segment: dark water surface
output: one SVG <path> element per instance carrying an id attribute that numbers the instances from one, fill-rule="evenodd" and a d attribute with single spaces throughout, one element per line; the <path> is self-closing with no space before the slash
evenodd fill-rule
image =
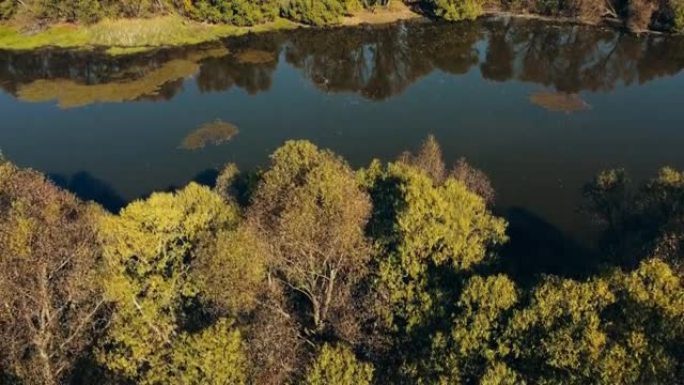
<path id="1" fill-rule="evenodd" d="M 603 168 L 625 167 L 635 179 L 651 176 L 664 164 L 684 169 L 684 38 L 652 35 L 637 37 L 607 29 L 517 20 L 488 20 L 475 23 L 449 24 L 416 23 L 323 31 L 300 31 L 245 37 L 201 48 L 176 49 L 112 59 L 100 54 L 50 51 L 17 54 L 0 51 L 0 147 L 9 160 L 49 173 L 57 182 L 112 209 L 138 197 L 212 175 L 211 170 L 233 161 L 245 170 L 265 163 L 270 152 L 289 139 L 304 138 L 342 154 L 355 166 L 364 166 L 375 156 L 387 161 L 416 146 L 431 132 L 440 140 L 449 163 L 463 156 L 490 176 L 497 191 L 498 209 L 510 218 L 519 253 L 532 265 L 553 265 L 557 259 L 580 265 L 580 255 L 591 255 L 593 224 L 579 212 L 582 186 Z M 186 138 L 201 126 L 220 119 L 239 128 L 220 145 Z"/>

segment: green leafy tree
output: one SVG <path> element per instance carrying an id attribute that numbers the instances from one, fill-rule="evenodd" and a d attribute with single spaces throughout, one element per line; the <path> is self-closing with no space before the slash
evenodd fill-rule
<path id="1" fill-rule="evenodd" d="M 282 12 L 283 16 L 298 22 L 319 26 L 335 24 L 339 23 L 340 19 L 348 12 L 347 5 L 344 0 L 288 0 L 284 3 Z"/>
<path id="2" fill-rule="evenodd" d="M 450 177 L 440 185 L 435 185 L 429 175 L 421 170 L 403 163 L 392 163 L 384 167 L 375 161 L 360 177 L 368 187 L 374 203 L 374 212 L 368 230 L 379 243 L 380 251 L 378 258 L 378 284 L 387 303 L 382 307 L 389 324 L 409 330 L 439 315 L 445 302 L 444 289 L 450 286 L 441 284 L 440 280 L 466 270 L 479 263 L 485 261 L 490 254 L 490 247 L 505 242 L 506 221 L 494 216 L 489 212 L 483 199 L 467 190 L 463 183 Z"/>
<path id="3" fill-rule="evenodd" d="M 474 276 L 468 280 L 462 290 L 455 309 L 455 314 L 447 332 L 438 332 L 434 334 L 427 354 L 418 356 L 418 362 L 404 368 L 416 384 L 444 384 L 475 383 L 482 378 L 482 383 L 494 384 L 516 383 L 519 379 L 517 374 L 502 362 L 510 351 L 502 337 L 510 311 L 518 300 L 518 290 L 513 282 L 503 274 L 489 277 Z"/>
<path id="4" fill-rule="evenodd" d="M 184 11 L 190 16 L 195 19 L 216 23 L 224 23 L 242 26 L 249 26 L 262 23 L 273 20 L 277 16 L 278 10 L 278 2 L 275 0 L 183 0 Z"/>
<path id="5" fill-rule="evenodd" d="M 482 377 L 479 382 L 480 385 L 525 385 L 526 383 L 517 372 L 512 369 L 502 362 L 496 362 L 489 366 Z"/>
<path id="6" fill-rule="evenodd" d="M 152 370 L 163 372 L 170 369 L 172 373 L 161 373 L 159 377 L 171 380 L 159 383 L 174 383 L 188 385 L 242 385 L 247 383 L 248 363 L 241 334 L 230 321 L 223 319 L 208 328 L 194 334 L 184 333 L 178 337 L 171 355 L 171 363 Z"/>
<path id="7" fill-rule="evenodd" d="M 373 367 L 370 363 L 365 363 L 357 359 L 353 351 L 348 346 L 332 346 L 326 343 L 320 351 L 308 372 L 304 384 L 307 385 L 371 385 L 373 380 Z"/>
<path id="8" fill-rule="evenodd" d="M 222 351 L 226 345 L 235 346 L 237 337 L 235 333 L 224 333 L 227 325 L 221 324 L 194 337 L 187 333 L 201 325 L 183 325 L 182 314 L 199 294 L 198 287 L 189 271 L 199 245 L 213 234 L 235 227 L 239 220 L 237 209 L 207 187 L 191 184 L 177 193 L 154 193 L 148 200 L 135 202 L 122 210 L 119 216 L 109 216 L 103 219 L 101 225 L 107 271 L 105 289 L 106 297 L 116 305 L 107 334 L 98 353 L 99 359 L 109 369 L 141 384 L 178 383 L 178 375 L 185 376 L 185 371 L 170 364 L 174 359 L 185 366 L 199 368 L 213 365 L 213 355 L 220 352 L 206 352 L 201 355 L 181 353 L 198 348 L 191 346 L 193 342 L 206 346 L 209 342 Z M 224 372 L 209 373 L 202 371 L 206 377 L 196 383 L 219 383 Z M 235 348 L 224 358 L 228 362 L 242 362 L 242 358 Z M 183 362 L 190 359 L 197 360 L 193 363 Z M 229 377 L 233 378 L 238 375 L 230 372 Z"/>
<path id="9" fill-rule="evenodd" d="M 433 9 L 433 13 L 438 17 L 448 21 L 472 20 L 483 14 L 483 9 L 484 1 L 480 0 L 428 0 Z"/>
<path id="10" fill-rule="evenodd" d="M 516 312 L 509 323 L 506 339 L 511 340 L 511 354 L 531 383 L 558 384 L 615 384 L 672 383 L 682 373 L 681 348 L 684 305 L 683 299 L 684 292 L 681 281 L 665 262 L 658 260 L 644 261 L 635 271 L 625 273 L 618 271 L 605 278 L 594 278 L 586 282 L 555 278 L 549 278 L 532 292 L 530 305 Z"/>

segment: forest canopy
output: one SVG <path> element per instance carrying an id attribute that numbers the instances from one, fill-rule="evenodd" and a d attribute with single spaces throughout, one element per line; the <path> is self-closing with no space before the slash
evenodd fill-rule
<path id="1" fill-rule="evenodd" d="M 353 169 L 341 156 L 306 141 L 288 141 L 273 153 L 264 169 L 243 172 L 228 164 L 220 173 L 213 187 L 192 183 L 177 191 L 155 193 L 112 214 L 59 188 L 39 172 L 0 162 L 0 384 L 295 384 L 310 385 L 433 384 L 674 384 L 684 378 L 684 211 L 684 173 L 667 167 L 644 185 L 631 184 L 625 170 L 604 171 L 586 186 L 587 210 L 604 224 L 605 255 L 597 272 L 578 277 L 543 275 L 522 282 L 506 269 L 500 247 L 508 242 L 507 222 L 493 213 L 494 192 L 485 174 L 462 159 L 452 167 L 445 164 L 437 139 L 429 137 L 418 151 L 405 153 L 393 162 L 374 161 L 362 169 Z"/>

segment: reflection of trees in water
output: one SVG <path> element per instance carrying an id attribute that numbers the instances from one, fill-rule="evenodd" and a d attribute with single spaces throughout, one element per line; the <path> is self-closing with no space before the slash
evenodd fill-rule
<path id="1" fill-rule="evenodd" d="M 358 29 L 337 29 L 324 34 L 319 32 L 305 31 L 294 35 L 286 51 L 286 57 L 289 63 L 303 70 L 304 74 L 323 90 L 335 92 L 356 92 L 370 99 L 383 99 L 400 93 L 417 80 L 436 69 L 458 74 L 466 72 L 471 66 L 477 63 L 477 53 L 473 47 L 474 43 L 479 39 L 479 29 L 465 24 L 437 25 L 422 25 L 409 23 L 394 26 Z"/>
<path id="2" fill-rule="evenodd" d="M 245 36 L 227 41 L 229 53 L 223 48 L 181 48 L 121 57 L 112 57 L 102 54 L 62 51 L 45 51 L 29 53 L 0 52 L 0 88 L 16 96 L 22 87 L 39 80 L 71 85 L 71 87 L 52 87 L 58 92 L 63 89 L 78 93 L 95 90 L 115 94 L 118 87 L 129 88 L 125 100 L 169 100 L 182 89 L 183 79 L 178 76 L 161 79 L 160 73 L 168 72 L 169 63 L 180 60 L 194 65 L 198 87 L 202 92 L 224 91 L 232 87 L 241 87 L 251 94 L 269 90 L 283 46 L 287 62 L 297 68 L 320 89 L 327 92 L 353 92 L 374 100 L 381 100 L 398 94 L 422 77 L 438 70 L 457 75 L 465 73 L 477 65 L 484 79 L 499 81 L 518 80 L 537 83 L 568 94 L 583 91 L 609 91 L 619 84 L 635 84 L 678 73 L 684 66 L 684 37 L 650 35 L 639 37 L 601 28 L 516 19 L 500 20 L 489 19 L 481 22 L 445 24 L 437 23 L 404 23 L 391 26 L 298 31 Z M 101 101 L 115 101 L 121 99 L 99 95 Z M 145 86 L 152 86 L 149 92 L 142 92 Z M 107 84 L 112 87 L 88 88 Z M 84 100 L 77 95 L 70 95 L 76 100 Z M 477 49 L 484 49 L 482 57 Z"/>
<path id="3" fill-rule="evenodd" d="M 478 63 L 483 78 L 498 81 L 519 80 L 541 84 L 569 94 L 584 91 L 609 91 L 619 84 L 644 83 L 659 77 L 675 75 L 684 67 L 684 37 L 651 35 L 640 37 L 624 34 L 614 30 L 567 24 L 558 25 L 546 22 L 515 19 L 493 20 L 477 23 L 437 24 L 421 24 L 411 23 L 392 26 L 360 29 L 339 29 L 324 33 L 317 31 L 305 31 L 294 34 L 286 52 L 287 61 L 299 69 L 321 89 L 332 92 L 356 92 L 370 99 L 383 99 L 400 93 L 415 81 L 437 69 L 453 74 L 462 74 Z M 487 49 L 481 63 L 476 45 L 481 41 Z"/>
<path id="4" fill-rule="evenodd" d="M 591 182 L 585 185 L 586 211 L 605 225 L 601 240 L 601 246 L 610 263 L 631 267 L 636 266 L 641 260 L 656 256 L 670 261 L 680 273 L 684 273 L 684 172 L 667 167 L 660 170 L 656 177 L 644 183 L 634 184 L 623 169 L 615 169 L 602 172 Z"/>
<path id="5" fill-rule="evenodd" d="M 232 41 L 229 45 L 233 54 L 220 57 L 215 57 L 204 61 L 196 80 L 201 92 L 223 91 L 235 86 L 243 89 L 252 94 L 269 90 L 272 84 L 272 73 L 277 67 L 282 38 L 281 34 L 266 34 Z"/>
<path id="6" fill-rule="evenodd" d="M 628 84 L 642 83 L 664 76 L 672 76 L 681 70 L 684 65 L 684 41 L 681 37 L 651 35 L 640 37 L 620 33 L 613 30 L 574 25 L 554 25 L 544 22 L 511 19 L 507 21 L 486 22 L 485 27 L 488 31 L 488 47 L 485 61 L 480 66 L 483 77 L 495 80 L 504 81 L 512 78 L 553 87 L 562 92 L 597 91 L 609 91 L 620 83 Z"/>

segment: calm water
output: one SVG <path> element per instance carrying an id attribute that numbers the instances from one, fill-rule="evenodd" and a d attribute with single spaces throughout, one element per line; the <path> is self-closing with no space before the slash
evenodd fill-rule
<path id="1" fill-rule="evenodd" d="M 522 254 L 531 264 L 552 266 L 557 260 L 579 265 L 581 253 L 591 254 L 592 223 L 576 210 L 581 203 L 581 187 L 603 168 L 624 167 L 637 179 L 653 175 L 663 164 L 684 168 L 684 37 L 645 36 L 636 37 L 605 29 L 515 20 L 490 20 L 473 23 L 444 25 L 425 23 L 324 31 L 303 31 L 247 37 L 201 48 L 170 50 L 116 59 L 93 53 L 45 52 L 20 54 L 0 52 L 0 146 L 6 157 L 23 166 L 39 169 L 84 197 L 97 200 L 112 208 L 153 191 L 183 185 L 194 179 L 206 180 L 215 168 L 232 161 L 245 170 L 266 163 L 268 154 L 289 138 L 305 138 L 340 153 L 355 166 L 364 166 L 374 157 L 389 160 L 418 145 L 430 132 L 438 138 L 450 163 L 462 156 L 489 174 L 496 189 L 498 210 L 510 218 Z M 188 151 L 180 143 L 202 124 L 219 119 L 235 124 L 240 132 L 225 143 Z"/>

